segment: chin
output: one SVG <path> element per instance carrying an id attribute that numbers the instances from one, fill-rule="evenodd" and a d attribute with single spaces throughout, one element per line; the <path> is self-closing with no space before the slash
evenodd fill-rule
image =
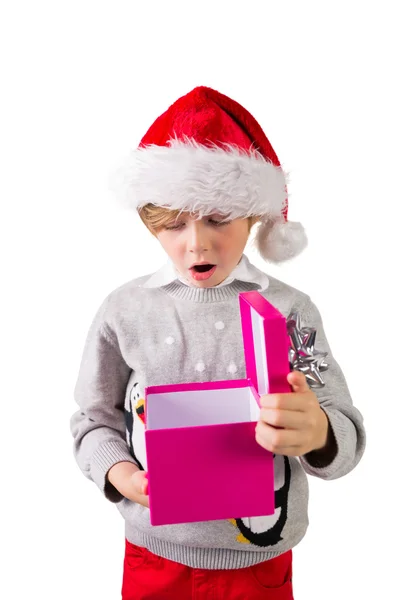
<path id="1" fill-rule="evenodd" d="M 221 279 L 220 277 L 214 278 L 214 275 L 210 280 L 202 282 L 196 282 L 200 284 L 199 287 L 208 288 L 215 287 L 221 283 L 227 278 L 225 277 Z"/>

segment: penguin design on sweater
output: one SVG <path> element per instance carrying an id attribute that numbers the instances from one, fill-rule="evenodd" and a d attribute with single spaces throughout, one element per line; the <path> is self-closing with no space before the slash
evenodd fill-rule
<path id="1" fill-rule="evenodd" d="M 144 469 L 135 452 L 132 439 L 133 435 L 134 420 L 137 416 L 144 424 L 144 401 L 141 397 L 140 393 L 138 390 L 138 384 L 136 381 L 132 387 L 127 400 L 124 411 L 126 428 L 126 433 L 127 441 L 132 457 L 136 462 L 141 470 L 145 470 Z"/>
<path id="2" fill-rule="evenodd" d="M 274 455 L 275 487 L 275 511 L 273 515 L 238 519 L 231 519 L 230 521 L 240 532 L 237 538 L 238 543 L 252 544 L 259 547 L 266 547 L 275 545 L 282 540 L 281 534 L 287 520 L 288 506 L 288 495 L 291 477 L 291 469 L 288 456 Z"/>

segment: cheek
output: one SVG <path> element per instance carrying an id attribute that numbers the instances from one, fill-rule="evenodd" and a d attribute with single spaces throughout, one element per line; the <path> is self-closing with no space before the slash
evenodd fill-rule
<path id="1" fill-rule="evenodd" d="M 167 234 L 163 233 L 158 235 L 158 239 L 161 245 L 164 250 L 168 255 L 170 257 L 174 260 L 181 254 L 181 248 L 182 244 L 179 243 L 178 237 Z"/>
<path id="2" fill-rule="evenodd" d="M 243 250 L 246 245 L 247 242 L 249 237 L 249 232 L 247 224 L 245 225 L 247 226 L 242 226 L 232 237 L 237 240 L 236 246 L 241 248 Z"/>
<path id="3" fill-rule="evenodd" d="M 234 255 L 241 252 L 245 246 L 248 238 L 247 227 L 245 231 L 243 228 L 233 228 L 229 231 L 226 231 L 220 239 L 220 245 L 222 250 L 227 254 Z"/>

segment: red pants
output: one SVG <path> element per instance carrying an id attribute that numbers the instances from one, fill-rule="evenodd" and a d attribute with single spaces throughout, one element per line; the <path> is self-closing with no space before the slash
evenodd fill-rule
<path id="1" fill-rule="evenodd" d="M 247 568 L 228 570 L 218 570 L 196 569 L 156 556 L 146 549 L 136 546 L 126 540 L 126 545 L 122 591 L 122 600 L 263 600 L 293 600 L 292 585 L 292 552 L 289 551 L 271 560 Z"/>

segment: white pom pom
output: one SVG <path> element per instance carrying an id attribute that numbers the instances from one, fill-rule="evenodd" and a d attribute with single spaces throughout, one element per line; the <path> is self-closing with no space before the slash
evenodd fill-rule
<path id="1" fill-rule="evenodd" d="M 268 221 L 260 224 L 255 240 L 255 244 L 259 252 L 264 259 L 271 262 L 276 263 L 282 262 L 293 258 L 301 253 L 307 245 L 307 237 L 304 229 L 301 223 L 287 221 Z"/>

